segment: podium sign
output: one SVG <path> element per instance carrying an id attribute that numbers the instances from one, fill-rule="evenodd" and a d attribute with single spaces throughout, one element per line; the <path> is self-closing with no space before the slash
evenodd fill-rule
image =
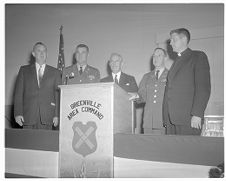
<path id="1" fill-rule="evenodd" d="M 94 84 L 86 84 L 64 85 L 59 86 L 61 90 L 60 115 L 59 164 L 59 177 L 67 178 L 68 177 L 86 177 L 90 178 L 101 177 L 113 177 L 113 134 L 117 132 L 132 132 L 132 103 L 128 98 L 128 94 L 118 86 L 113 83 L 98 83 Z"/>
<path id="2" fill-rule="evenodd" d="M 113 177 L 113 127 L 111 113 L 113 107 L 110 103 L 112 98 L 109 94 L 114 90 L 107 86 L 100 86 L 101 84 L 78 84 L 74 85 L 64 85 L 60 86 L 61 90 L 60 122 L 60 134 L 59 157 L 59 177 L 67 178 L 76 177 L 89 177 L 93 178 L 98 177 Z"/>

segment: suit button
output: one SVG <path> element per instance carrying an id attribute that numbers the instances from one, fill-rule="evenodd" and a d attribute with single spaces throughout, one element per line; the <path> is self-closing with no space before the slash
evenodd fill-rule
<path id="1" fill-rule="evenodd" d="M 82 80 L 79 81 L 82 82 Z"/>
<path id="2" fill-rule="evenodd" d="M 157 87 L 157 84 L 155 84 L 155 87 Z"/>
<path id="3" fill-rule="evenodd" d="M 158 96 L 154 95 L 155 98 Z"/>
<path id="4" fill-rule="evenodd" d="M 153 102 L 154 103 L 156 103 L 155 99 Z"/>
<path id="5" fill-rule="evenodd" d="M 154 92 L 157 92 L 157 90 L 154 90 Z"/>

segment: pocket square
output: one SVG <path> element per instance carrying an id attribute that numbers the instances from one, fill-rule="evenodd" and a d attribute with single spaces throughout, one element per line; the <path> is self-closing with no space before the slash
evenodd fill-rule
<path id="1" fill-rule="evenodd" d="M 56 106 L 54 105 L 56 104 L 51 102 L 51 105 L 54 106 Z"/>

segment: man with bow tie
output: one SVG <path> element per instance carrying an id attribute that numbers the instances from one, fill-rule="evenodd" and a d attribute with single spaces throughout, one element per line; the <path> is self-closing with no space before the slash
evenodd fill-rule
<path id="1" fill-rule="evenodd" d="M 126 74 L 123 72 L 122 71 L 123 59 L 121 55 L 117 53 L 112 53 L 110 57 L 109 64 L 109 65 L 111 69 L 111 75 L 108 76 L 102 79 L 101 78 L 101 82 L 114 82 L 120 86 L 123 89 L 127 92 L 137 92 L 138 88 L 135 78 L 133 76 Z"/>
<path id="2" fill-rule="evenodd" d="M 66 85 L 69 84 L 75 84 L 92 83 L 96 83 L 100 81 L 100 74 L 99 70 L 87 64 L 88 55 L 89 53 L 89 49 L 87 45 L 83 44 L 79 44 L 76 48 L 75 53 L 76 64 L 70 66 L 63 69 L 62 78 L 62 83 Z"/>
<path id="3" fill-rule="evenodd" d="M 143 129 L 144 134 L 151 134 L 158 135 L 165 134 L 165 129 L 163 126 L 162 109 L 162 105 L 165 88 L 166 80 L 167 75 L 168 71 L 165 67 L 165 62 L 168 58 L 167 53 L 164 49 L 160 48 L 156 48 L 154 51 L 152 58 L 153 58 L 153 64 L 155 67 L 155 69 L 145 74 L 144 75 L 140 83 L 139 87 L 138 94 L 134 94 L 130 99 L 130 100 L 134 100 L 135 99 L 137 103 L 145 103 L 144 109 L 143 120 L 143 124 L 137 124 L 137 129 L 141 132 L 140 128 L 144 128 Z"/>
<path id="4" fill-rule="evenodd" d="M 173 30 L 170 33 L 170 44 L 174 50 L 178 55 L 168 74 L 163 104 L 163 112 L 164 124 L 166 127 L 166 134 L 187 135 L 200 135 L 203 122 L 204 118 L 204 112 L 206 108 L 210 95 L 211 90 L 210 77 L 210 69 L 207 56 L 204 52 L 201 51 L 191 50 L 188 46 L 190 39 L 190 32 L 184 28 Z"/>
<path id="5" fill-rule="evenodd" d="M 58 111 L 59 101 L 59 94 L 58 87 L 61 83 L 61 76 L 59 70 L 46 64 L 47 54 L 47 47 L 41 42 L 37 42 L 33 48 L 32 54 L 35 59 L 35 63 L 30 65 L 26 65 L 21 67 L 16 81 L 14 101 L 14 114 L 16 122 L 25 129 L 52 129 L 52 126 L 56 127 L 58 125 L 59 109 Z"/>

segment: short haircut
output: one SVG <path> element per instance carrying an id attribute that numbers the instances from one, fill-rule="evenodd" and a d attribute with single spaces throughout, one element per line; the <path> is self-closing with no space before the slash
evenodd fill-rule
<path id="1" fill-rule="evenodd" d="M 86 48 L 86 49 L 89 53 L 89 47 L 87 45 L 83 44 L 79 44 L 78 46 L 77 44 L 76 50 L 79 48 Z"/>
<path id="2" fill-rule="evenodd" d="M 179 28 L 179 29 L 172 30 L 170 33 L 171 36 L 173 33 L 182 34 L 185 36 L 186 36 L 187 40 L 187 45 L 190 41 L 190 33 L 187 29 L 183 28 Z"/>
<path id="3" fill-rule="evenodd" d="M 36 42 L 33 47 L 33 52 L 37 46 L 40 45 L 44 46 L 47 51 L 47 46 L 42 42 Z"/>
<path id="4" fill-rule="evenodd" d="M 168 55 L 166 50 L 162 48 L 158 47 L 154 49 L 154 53 L 156 50 L 162 50 L 165 56 L 167 56 Z"/>
<path id="5" fill-rule="evenodd" d="M 123 61 L 123 59 L 121 55 L 117 53 L 112 53 L 110 57 L 110 60 L 108 61 L 111 61 L 111 58 L 114 56 L 118 56 L 120 59 L 120 61 Z"/>

